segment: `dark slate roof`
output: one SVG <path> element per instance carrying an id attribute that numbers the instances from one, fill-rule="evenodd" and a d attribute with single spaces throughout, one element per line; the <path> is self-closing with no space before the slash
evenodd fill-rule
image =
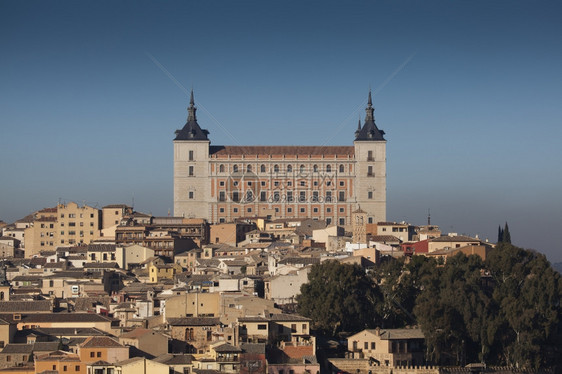
<path id="1" fill-rule="evenodd" d="M 278 322 L 285 321 L 311 321 L 311 319 L 297 314 L 272 314 L 270 318 L 271 318 L 271 321 L 280 321 Z"/>
<path id="2" fill-rule="evenodd" d="M 207 326 L 220 325 L 221 323 L 219 318 L 211 317 L 185 317 L 181 318 L 169 318 L 168 321 L 169 325 L 176 326 Z"/>
<path id="3" fill-rule="evenodd" d="M 241 343 L 240 346 L 243 352 L 243 353 L 256 354 L 265 354 L 266 350 L 266 346 L 265 343 Z"/>
<path id="4" fill-rule="evenodd" d="M 238 347 L 233 346 L 227 343 L 226 343 L 224 344 L 223 344 L 214 348 L 215 352 L 221 353 L 226 352 L 242 352 L 242 349 Z"/>
<path id="5" fill-rule="evenodd" d="M 188 118 L 186 123 L 182 129 L 175 132 L 176 136 L 174 140 L 208 140 L 209 131 L 201 128 L 197 122 L 196 115 L 196 107 L 194 106 L 193 91 L 191 93 L 190 104 L 188 108 Z"/>
<path id="6" fill-rule="evenodd" d="M 193 360 L 193 356 L 189 354 L 170 354 L 168 353 L 163 355 L 156 357 L 153 361 L 161 363 L 168 365 L 184 365 L 191 364 Z"/>
<path id="7" fill-rule="evenodd" d="M 55 351 L 59 349 L 59 343 L 58 341 L 55 341 L 51 342 L 35 342 L 33 345 L 33 351 L 38 352 L 48 352 Z"/>
<path id="8" fill-rule="evenodd" d="M 4 301 L 0 302 L 0 313 L 29 312 L 48 312 L 52 311 L 51 301 L 47 300 L 37 300 L 35 301 Z"/>
<path id="9" fill-rule="evenodd" d="M 366 115 L 365 122 L 362 128 L 358 129 L 355 134 L 356 136 L 355 141 L 385 141 L 384 136 L 384 131 L 378 129 L 375 123 L 373 112 L 375 111 L 372 105 L 371 92 L 369 92 L 368 103 L 366 110 Z"/>
<path id="10" fill-rule="evenodd" d="M 4 348 L 1 353 L 6 354 L 31 354 L 33 351 L 33 344 L 7 344 Z"/>
<path id="11" fill-rule="evenodd" d="M 100 336 L 107 335 L 107 333 L 103 331 L 96 328 L 64 328 L 43 327 L 37 328 L 34 331 L 44 334 L 58 337 L 61 336 Z"/>
<path id="12" fill-rule="evenodd" d="M 37 313 L 21 314 L 21 320 L 13 320 L 14 315 L 13 313 L 5 314 L 0 314 L 0 319 L 13 323 L 17 322 L 34 323 L 32 322 L 42 323 L 47 322 L 56 323 L 67 322 L 71 323 L 90 322 L 110 322 L 112 319 L 91 313 Z"/>

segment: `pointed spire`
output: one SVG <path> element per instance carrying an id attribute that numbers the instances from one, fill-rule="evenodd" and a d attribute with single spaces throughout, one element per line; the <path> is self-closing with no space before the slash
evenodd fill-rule
<path id="1" fill-rule="evenodd" d="M 193 88 L 191 91 L 190 99 L 190 103 L 188 109 L 188 117 L 187 122 L 197 121 L 196 120 L 196 108 L 194 104 L 194 99 Z"/>
<path id="2" fill-rule="evenodd" d="M 358 126 L 357 131 L 360 131 L 361 129 L 361 119 L 359 118 L 358 122 Z"/>
<path id="3" fill-rule="evenodd" d="M 369 89 L 368 100 L 368 104 L 366 109 L 366 115 L 365 122 L 375 121 L 374 120 L 374 109 L 372 105 L 371 89 L 370 91 Z"/>

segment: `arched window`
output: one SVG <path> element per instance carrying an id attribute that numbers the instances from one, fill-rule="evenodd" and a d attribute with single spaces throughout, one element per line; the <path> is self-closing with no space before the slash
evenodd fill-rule
<path id="1" fill-rule="evenodd" d="M 266 168 L 265 165 L 262 164 L 260 167 L 260 172 L 264 173 L 266 172 Z"/>
<path id="2" fill-rule="evenodd" d="M 313 165 L 313 172 L 316 172 L 314 173 L 318 172 L 318 165 L 314 164 L 316 165 Z"/>
<path id="3" fill-rule="evenodd" d="M 236 172 L 234 173 L 238 172 L 238 165 L 233 165 L 233 172 Z"/>
<path id="4" fill-rule="evenodd" d="M 251 172 L 252 170 L 252 166 L 251 165 L 247 165 L 247 172 Z"/>
<path id="5" fill-rule="evenodd" d="M 342 173 L 345 171 L 345 168 L 343 164 L 342 164 L 340 165 L 339 166 L 339 172 Z"/>
<path id="6" fill-rule="evenodd" d="M 225 168 L 223 164 L 222 163 L 219 167 L 219 172 L 222 173 L 224 172 Z"/>
<path id="7" fill-rule="evenodd" d="M 330 173 L 331 171 L 331 165 L 327 165 L 326 168 L 326 172 Z"/>
<path id="8" fill-rule="evenodd" d="M 287 172 L 292 172 L 292 165 L 288 165 L 287 168 Z"/>
<path id="9" fill-rule="evenodd" d="M 274 172 L 277 173 L 279 172 L 279 165 L 274 165 Z"/>

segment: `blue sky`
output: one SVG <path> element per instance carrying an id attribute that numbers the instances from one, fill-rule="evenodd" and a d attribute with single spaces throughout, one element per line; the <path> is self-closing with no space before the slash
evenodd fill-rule
<path id="1" fill-rule="evenodd" d="M 562 220 L 561 120 L 562 116 L 562 4 L 555 1 L 212 1 L 0 1 L 0 218 L 9 223 L 41 208 L 55 205 L 59 199 L 101 205 L 135 202 L 135 209 L 163 216 L 172 208 L 172 142 L 174 131 L 185 124 L 189 90 L 194 87 L 200 125 L 209 130 L 212 144 L 307 145 L 351 145 L 358 118 L 363 118 L 369 86 L 373 91 L 377 125 L 386 131 L 388 165 L 388 219 L 424 224 L 429 207 L 433 222 L 446 230 L 495 240 L 498 225 L 508 221 L 514 243 L 546 253 L 552 262 L 562 261 L 560 224 Z"/>

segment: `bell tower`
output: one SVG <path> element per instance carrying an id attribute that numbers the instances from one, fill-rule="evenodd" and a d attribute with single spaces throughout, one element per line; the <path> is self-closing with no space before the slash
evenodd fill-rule
<path id="1" fill-rule="evenodd" d="M 385 132 L 381 130 L 375 125 L 374 109 L 372 101 L 371 92 L 369 92 L 365 118 L 363 126 L 358 128 L 355 134 L 355 139 L 354 143 L 356 168 L 355 173 L 355 186 L 356 202 L 363 208 L 367 215 L 366 219 L 366 223 L 376 223 L 386 220 L 386 140 L 384 137 Z"/>

